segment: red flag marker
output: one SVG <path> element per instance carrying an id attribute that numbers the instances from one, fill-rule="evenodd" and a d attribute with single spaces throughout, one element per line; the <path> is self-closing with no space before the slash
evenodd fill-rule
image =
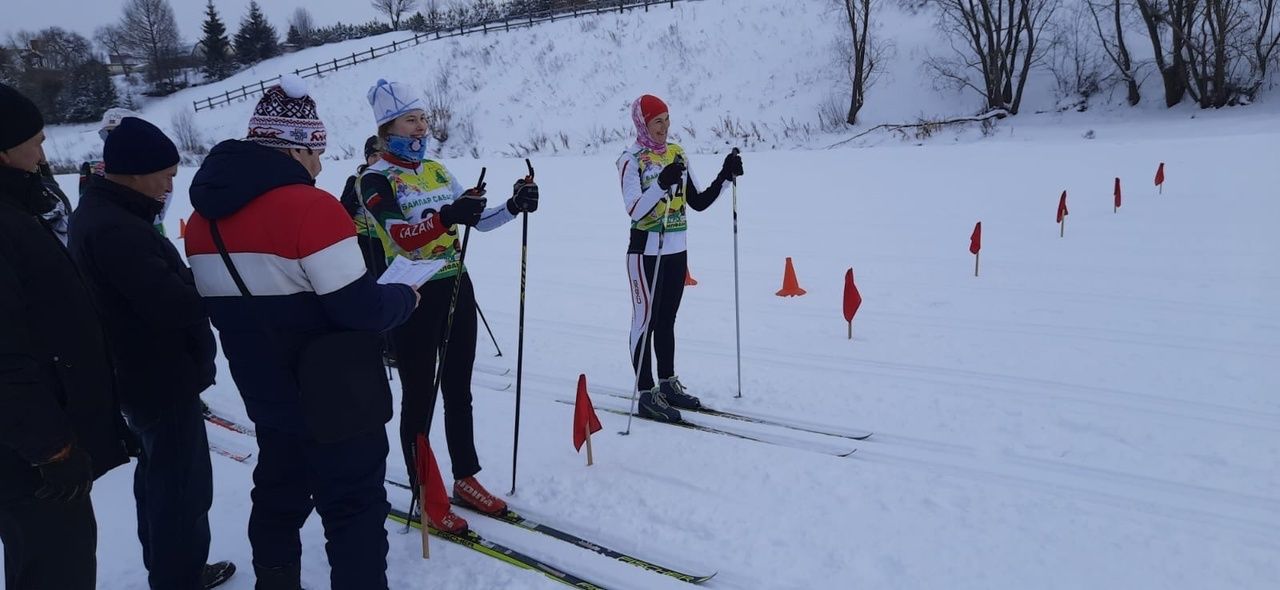
<path id="1" fill-rule="evenodd" d="M 975 255 L 975 278 L 979 273 L 979 264 L 981 244 L 981 232 L 982 234 L 981 222 L 977 222 L 971 235 L 969 251 Z"/>
<path id="2" fill-rule="evenodd" d="M 180 218 L 179 223 L 179 239 L 184 239 L 186 234 L 187 226 L 186 220 Z"/>
<path id="3" fill-rule="evenodd" d="M 1162 194 L 1162 190 L 1165 179 L 1165 162 L 1160 162 L 1154 179 L 1154 183 L 1159 189 L 1160 194 Z"/>
<path id="4" fill-rule="evenodd" d="M 1066 202 L 1067 198 L 1067 191 L 1064 190 L 1061 195 L 1057 211 L 1056 219 L 1060 226 L 1060 237 L 1063 237 L 1065 232 L 1065 218 L 1069 213 Z"/>
<path id="5" fill-rule="evenodd" d="M 1118 208 L 1122 205 L 1121 179 L 1116 176 L 1114 184 L 1114 200 L 1113 213 L 1118 212 Z"/>
<path id="6" fill-rule="evenodd" d="M 597 416 L 587 391 L 586 378 L 584 374 L 580 374 L 578 382 L 575 403 L 573 426 L 573 443 L 576 450 L 580 452 L 585 441 L 587 448 L 587 466 L 593 465 L 593 453 L 590 435 L 601 430 L 602 426 Z"/>
<path id="7" fill-rule="evenodd" d="M 846 271 L 845 280 L 843 306 L 843 314 L 845 319 L 848 324 L 848 338 L 852 340 L 852 322 L 862 302 L 862 298 L 855 284 L 852 267 Z"/>
<path id="8" fill-rule="evenodd" d="M 438 465 L 427 441 L 425 434 L 419 433 L 416 442 L 416 464 L 419 486 L 419 501 L 421 502 L 422 512 L 426 517 L 437 522 L 442 522 L 450 509 L 450 502 Z M 423 559 L 429 558 L 428 538 L 430 533 L 426 522 L 421 528 L 422 536 Z"/>

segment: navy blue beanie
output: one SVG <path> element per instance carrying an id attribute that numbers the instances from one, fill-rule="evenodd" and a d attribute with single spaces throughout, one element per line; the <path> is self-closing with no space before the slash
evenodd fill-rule
<path id="1" fill-rule="evenodd" d="M 134 117 L 125 117 L 119 125 L 107 135 L 104 146 L 104 170 L 106 174 L 141 175 L 155 173 L 173 166 L 179 163 L 180 157 L 176 146 L 159 128 L 144 120 Z"/>

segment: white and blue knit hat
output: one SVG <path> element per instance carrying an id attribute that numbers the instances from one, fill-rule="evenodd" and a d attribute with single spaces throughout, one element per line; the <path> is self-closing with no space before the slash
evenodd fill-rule
<path id="1" fill-rule="evenodd" d="M 375 85 L 368 91 L 368 100 L 372 108 L 374 116 L 379 126 L 415 110 L 425 111 L 425 103 L 416 90 L 406 84 L 397 82 L 389 82 L 384 79 L 379 79 Z"/>

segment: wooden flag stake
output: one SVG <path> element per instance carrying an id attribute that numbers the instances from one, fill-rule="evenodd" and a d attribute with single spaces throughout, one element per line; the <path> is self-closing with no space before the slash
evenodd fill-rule
<path id="1" fill-rule="evenodd" d="M 1065 223 L 1066 215 L 1064 215 L 1061 222 L 1060 223 L 1060 238 L 1065 236 Z"/>
<path id="2" fill-rule="evenodd" d="M 852 321 L 848 321 L 848 339 L 852 341 Z"/>
<path id="3" fill-rule="evenodd" d="M 593 466 L 593 449 L 592 447 L 590 427 L 591 426 L 587 425 L 586 432 L 586 440 L 585 440 L 587 452 L 587 466 Z"/>
<path id="4" fill-rule="evenodd" d="M 427 509 L 425 505 L 425 500 L 427 497 L 427 484 L 424 482 L 420 484 L 420 498 L 419 506 L 421 510 L 420 525 L 422 548 L 422 556 L 424 560 L 430 558 L 429 545 L 429 519 Z"/>
<path id="5" fill-rule="evenodd" d="M 975 253 L 975 277 L 979 276 L 980 251 L 977 253 Z"/>

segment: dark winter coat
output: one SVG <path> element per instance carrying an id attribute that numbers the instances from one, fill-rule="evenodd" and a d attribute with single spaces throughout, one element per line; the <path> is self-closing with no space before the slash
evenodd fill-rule
<path id="1" fill-rule="evenodd" d="M 100 320 L 93 301 L 66 249 L 38 216 L 47 203 L 39 176 L 0 166 L 0 503 L 28 497 L 39 485 L 39 475 L 33 464 L 45 461 L 68 444 L 74 442 L 92 457 L 95 476 L 127 461 L 122 442 L 123 424 L 115 397 L 113 373 Z"/>
<path id="2" fill-rule="evenodd" d="M 277 150 L 242 141 L 226 141 L 213 148 L 194 178 L 190 193 L 195 212 L 187 226 L 186 249 L 199 292 L 204 298 L 250 418 L 261 425 L 305 435 L 297 374 L 300 351 L 315 337 L 338 330 L 384 331 L 403 323 L 415 308 L 414 290 L 406 285 L 378 285 L 367 271 L 356 242 L 353 222 L 336 198 L 314 187 L 314 181 L 302 165 Z M 216 220 L 227 248 L 252 297 L 243 297 L 232 279 L 212 239 L 209 220 Z"/>
<path id="3" fill-rule="evenodd" d="M 182 399 L 197 395 L 214 383 L 216 346 L 205 307 L 195 285 L 194 277 L 171 242 L 157 231 L 152 223 L 164 204 L 105 178 L 95 177 L 87 188 L 72 219 L 69 248 L 99 306 L 115 362 L 121 405 L 131 413 L 165 409 Z"/>

